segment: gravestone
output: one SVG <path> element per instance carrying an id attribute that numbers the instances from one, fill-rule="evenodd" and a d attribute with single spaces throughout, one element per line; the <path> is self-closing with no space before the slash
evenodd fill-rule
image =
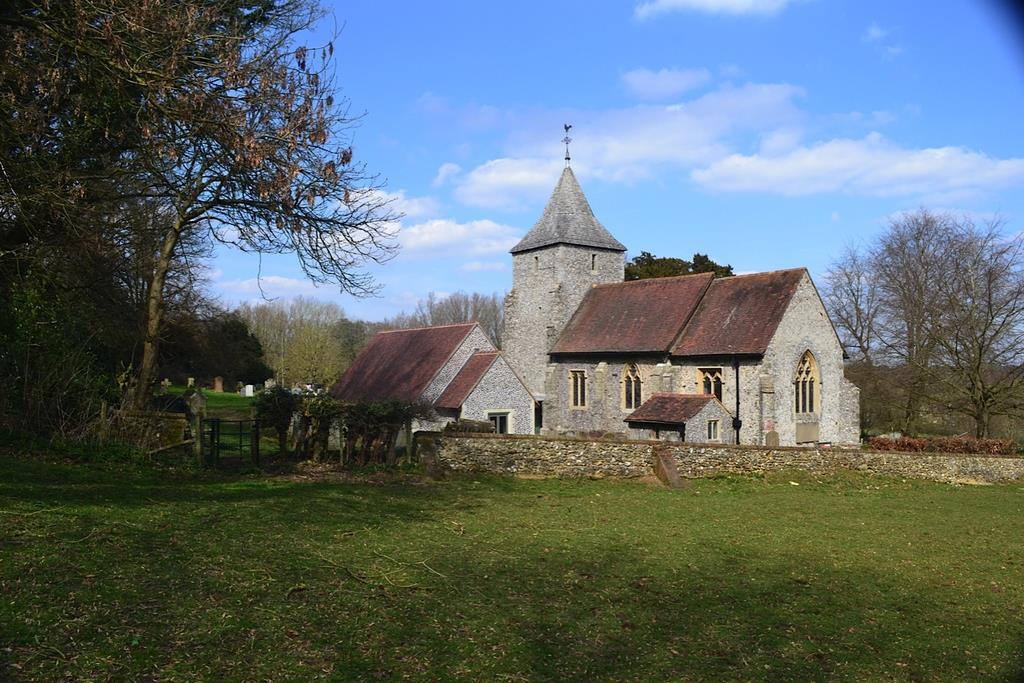
<path id="1" fill-rule="evenodd" d="M 765 445 L 772 448 L 779 447 L 780 442 L 779 435 L 776 431 L 768 431 L 765 435 Z"/>
<path id="2" fill-rule="evenodd" d="M 213 392 L 223 393 L 224 389 L 224 378 L 221 376 L 216 376 L 213 380 Z"/>
<path id="3" fill-rule="evenodd" d="M 254 386 L 252 384 L 248 384 L 243 387 L 242 394 L 243 397 L 253 397 L 255 394 Z"/>
<path id="4" fill-rule="evenodd" d="M 193 377 L 188 377 L 187 380 L 187 387 L 194 387 L 195 383 L 195 378 Z"/>
<path id="5" fill-rule="evenodd" d="M 171 381 L 167 378 L 164 378 L 160 383 L 159 395 L 166 395 L 171 385 Z"/>
<path id="6" fill-rule="evenodd" d="M 653 462 L 654 472 L 658 479 L 669 488 L 675 489 L 688 488 L 689 484 L 682 479 L 678 472 L 674 456 L 670 450 L 656 445 L 651 452 Z"/>

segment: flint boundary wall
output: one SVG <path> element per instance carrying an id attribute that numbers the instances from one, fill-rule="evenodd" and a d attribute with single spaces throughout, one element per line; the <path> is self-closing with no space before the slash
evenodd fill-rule
<path id="1" fill-rule="evenodd" d="M 599 478 L 604 477 L 630 478 L 653 475 L 653 449 L 673 455 L 680 476 L 690 478 L 724 474 L 753 474 L 779 470 L 796 469 L 824 473 L 845 469 L 873 474 L 955 483 L 966 482 L 994 483 L 1024 479 L 1024 458 L 979 455 L 898 453 L 845 449 L 717 445 L 654 441 L 610 441 L 552 437 L 476 434 L 451 435 L 427 432 L 417 434 L 417 450 L 424 459 L 433 459 L 435 465 L 455 471 L 486 472 L 530 476 Z"/>

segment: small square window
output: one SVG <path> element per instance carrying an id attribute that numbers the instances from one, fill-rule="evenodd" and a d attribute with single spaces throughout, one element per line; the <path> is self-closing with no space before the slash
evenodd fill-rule
<path id="1" fill-rule="evenodd" d="M 508 434 L 508 422 L 509 412 L 492 412 L 488 414 L 488 419 L 491 421 L 495 428 L 495 433 L 500 434 Z"/>

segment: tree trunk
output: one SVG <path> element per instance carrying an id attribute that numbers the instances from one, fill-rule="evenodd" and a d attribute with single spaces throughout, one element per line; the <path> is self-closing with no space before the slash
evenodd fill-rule
<path id="1" fill-rule="evenodd" d="M 980 439 L 988 437 L 990 432 L 991 414 L 987 408 L 981 408 L 977 413 L 975 417 L 976 423 L 976 437 Z"/>
<path id="2" fill-rule="evenodd" d="M 155 376 L 157 360 L 159 337 L 164 305 L 164 285 L 180 235 L 181 219 L 177 217 L 164 239 L 155 261 L 152 276 L 147 293 L 146 327 L 143 345 L 143 354 L 135 384 L 129 397 L 129 403 L 135 410 L 144 410 L 149 407 L 150 393 L 150 386 Z"/>

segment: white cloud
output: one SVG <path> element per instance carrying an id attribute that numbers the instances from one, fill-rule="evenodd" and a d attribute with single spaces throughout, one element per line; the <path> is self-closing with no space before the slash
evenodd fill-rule
<path id="1" fill-rule="evenodd" d="M 799 129 L 787 128 L 781 128 L 770 131 L 762 136 L 759 149 L 761 154 L 768 155 L 775 155 L 787 152 L 795 148 L 801 143 L 802 133 Z"/>
<path id="2" fill-rule="evenodd" d="M 492 208 L 514 208 L 522 196 L 534 196 L 538 192 L 549 192 L 560 174 L 563 163 L 557 156 L 546 159 L 530 158 L 502 158 L 491 160 L 475 168 L 464 176 L 455 191 L 456 198 L 469 205 Z"/>
<path id="3" fill-rule="evenodd" d="M 862 37 L 863 42 L 873 45 L 880 55 L 887 59 L 895 58 L 904 52 L 905 48 L 901 45 L 889 39 L 892 33 L 890 29 L 884 28 L 873 21 L 866 29 Z"/>
<path id="4" fill-rule="evenodd" d="M 879 42 L 889 35 L 889 31 L 881 27 L 876 23 L 872 23 L 867 28 L 862 38 L 866 42 Z"/>
<path id="5" fill-rule="evenodd" d="M 627 89 L 636 96 L 648 100 L 663 100 L 673 98 L 687 91 L 703 86 L 711 81 L 711 73 L 705 68 L 687 69 L 670 69 L 664 68 L 658 71 L 642 68 L 629 71 L 622 75 L 622 80 Z"/>
<path id="6" fill-rule="evenodd" d="M 407 197 L 404 190 L 399 190 L 395 192 L 379 191 L 380 196 L 389 203 L 390 208 L 394 211 L 403 214 L 406 219 L 422 218 L 436 215 L 440 209 L 440 204 L 435 198 L 427 196 L 413 197 Z"/>
<path id="7" fill-rule="evenodd" d="M 888 110 L 876 110 L 866 113 L 858 111 L 854 111 L 833 115 L 832 118 L 837 122 L 843 124 L 862 126 L 871 129 L 885 126 L 894 122 L 899 118 L 896 114 Z"/>
<path id="8" fill-rule="evenodd" d="M 460 270 L 472 272 L 491 271 L 501 271 L 506 270 L 507 266 L 504 262 L 476 261 L 471 261 L 460 266 Z"/>
<path id="9" fill-rule="evenodd" d="M 437 187 L 441 186 L 461 173 L 462 169 L 458 164 L 451 162 L 444 162 L 439 168 L 432 182 L 432 187 Z"/>
<path id="10" fill-rule="evenodd" d="M 941 197 L 968 196 L 985 191 L 1024 183 L 1024 159 L 995 159 L 982 153 L 959 147 L 912 149 L 901 147 L 885 139 L 879 133 L 872 133 L 862 139 L 834 139 L 811 146 L 803 146 L 780 155 L 730 155 L 690 174 L 695 181 L 711 190 L 765 192 L 792 196 L 831 192 L 876 196 L 904 196 Z"/>
<path id="11" fill-rule="evenodd" d="M 239 279 L 218 282 L 219 288 L 225 291 L 241 294 L 262 294 L 271 298 L 275 297 L 302 294 L 308 294 L 317 291 L 316 285 L 309 280 L 273 275 L 267 275 L 259 278 Z"/>
<path id="12" fill-rule="evenodd" d="M 649 0 L 640 4 L 635 8 L 634 15 L 637 19 L 647 19 L 662 14 L 680 11 L 691 11 L 737 15 L 752 14 L 758 14 L 767 15 L 776 13 L 790 4 L 794 0 Z"/>
<path id="13" fill-rule="evenodd" d="M 651 176 L 666 166 L 689 169 L 695 164 L 707 164 L 729 153 L 723 139 L 739 133 L 754 133 L 779 128 L 795 129 L 804 117 L 793 101 L 804 93 L 800 88 L 786 84 L 748 84 L 740 87 L 727 85 L 687 102 L 670 105 L 644 105 L 598 112 L 552 112 L 521 124 L 515 139 L 509 145 L 519 156 L 493 159 L 473 168 L 458 179 L 454 193 L 456 199 L 464 204 L 492 208 L 518 208 L 543 199 L 551 191 L 563 167 L 561 146 L 551 132 L 559 127 L 554 120 L 576 120 L 572 144 L 573 168 L 580 179 L 593 178 L 615 182 L 631 182 Z"/>
<path id="14" fill-rule="evenodd" d="M 435 219 L 402 228 L 398 236 L 405 254 L 412 254 L 444 252 L 445 255 L 459 254 L 480 255 L 502 253 L 507 252 L 523 235 L 519 229 L 486 219 L 461 223 L 448 219 Z"/>

